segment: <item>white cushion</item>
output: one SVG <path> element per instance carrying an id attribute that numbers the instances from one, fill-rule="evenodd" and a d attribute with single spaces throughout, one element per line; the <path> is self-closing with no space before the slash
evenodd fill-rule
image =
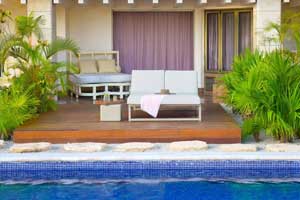
<path id="1" fill-rule="evenodd" d="M 165 89 L 169 89 L 171 93 L 186 94 L 198 94 L 197 77 L 197 72 L 195 71 L 166 71 L 165 74 Z"/>
<path id="2" fill-rule="evenodd" d="M 192 94 L 178 94 L 174 95 L 166 95 L 163 99 L 161 103 L 163 105 L 196 105 L 200 104 L 200 98 L 198 95 Z M 139 105 L 141 103 L 141 99 L 143 95 L 144 94 L 132 94 L 128 97 L 127 102 L 129 104 Z"/>
<path id="3" fill-rule="evenodd" d="M 122 73 L 101 73 L 103 74 L 97 73 L 93 73 L 91 74 L 71 74 L 69 78 L 71 82 L 79 84 L 91 84 L 110 83 L 123 83 L 130 82 L 131 80 L 131 75 Z"/>
<path id="4" fill-rule="evenodd" d="M 141 94 L 146 93 L 150 94 L 159 93 L 161 89 L 164 89 L 164 71 L 162 70 L 133 70 L 132 73 L 131 92 L 132 93 L 136 94 L 143 93 Z"/>

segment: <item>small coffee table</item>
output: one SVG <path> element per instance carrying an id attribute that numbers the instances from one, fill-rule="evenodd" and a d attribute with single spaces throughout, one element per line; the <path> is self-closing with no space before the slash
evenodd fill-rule
<path id="1" fill-rule="evenodd" d="M 124 100 L 110 101 L 103 101 L 99 100 L 101 101 L 96 101 L 95 104 L 100 106 L 100 121 L 121 121 L 122 111 L 122 105 L 124 102 Z"/>

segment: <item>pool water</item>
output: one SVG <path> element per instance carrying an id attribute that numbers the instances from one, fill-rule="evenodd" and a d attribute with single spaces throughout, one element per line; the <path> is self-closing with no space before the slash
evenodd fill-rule
<path id="1" fill-rule="evenodd" d="M 28 200 L 32 199 L 37 200 L 52 200 L 56 199 L 67 200 L 99 200 L 104 199 L 137 200 L 162 200 L 160 199 L 173 200 L 232 200 L 295 200 L 300 199 L 300 183 L 294 182 L 276 183 L 254 182 L 243 183 L 233 182 L 218 182 L 178 180 L 179 181 L 140 181 L 130 181 L 106 182 L 94 184 L 90 183 L 72 183 L 68 184 L 54 183 L 32 184 L 4 184 L 0 185 L 0 200 Z"/>

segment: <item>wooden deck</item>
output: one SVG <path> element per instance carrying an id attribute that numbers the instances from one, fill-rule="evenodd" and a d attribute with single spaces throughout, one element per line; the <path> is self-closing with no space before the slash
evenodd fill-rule
<path id="1" fill-rule="evenodd" d="M 202 140 L 211 143 L 239 143 L 241 140 L 241 131 L 239 127 L 228 114 L 224 111 L 220 105 L 211 103 L 209 100 L 202 106 L 202 122 L 127 122 L 127 110 L 124 104 L 121 122 L 99 122 L 99 106 L 92 104 L 90 100 L 83 99 L 80 103 L 70 102 L 66 104 L 60 105 L 57 111 L 42 114 L 39 118 L 31 121 L 19 128 L 14 132 L 13 139 L 15 143 L 37 142 L 41 141 L 55 143 L 80 142 L 100 142 L 115 143 L 139 141 L 158 142 L 165 142 L 189 140 Z M 188 116 L 196 114 L 196 111 L 187 108 L 179 111 L 172 111 L 168 110 L 160 112 L 162 117 L 167 116 Z M 139 115 L 145 115 L 142 113 L 136 113 Z"/>

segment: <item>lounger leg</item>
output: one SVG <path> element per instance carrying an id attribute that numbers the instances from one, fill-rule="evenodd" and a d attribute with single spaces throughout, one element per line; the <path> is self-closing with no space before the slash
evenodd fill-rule
<path id="1" fill-rule="evenodd" d="M 123 99 L 124 97 L 123 93 L 124 89 L 124 86 L 122 84 L 120 87 L 120 99 Z"/>
<path id="2" fill-rule="evenodd" d="M 75 88 L 76 95 L 75 93 L 76 97 L 76 101 L 78 101 L 79 97 L 80 90 L 81 90 L 80 86 L 76 86 L 76 90 Z"/>
<path id="3" fill-rule="evenodd" d="M 199 121 L 202 121 L 202 116 L 201 105 L 199 105 L 198 110 L 198 117 Z"/>
<path id="4" fill-rule="evenodd" d="M 93 86 L 92 91 L 93 89 L 93 102 L 97 101 L 96 100 L 96 86 Z"/>
<path id="5" fill-rule="evenodd" d="M 128 105 L 128 121 L 132 121 L 131 118 L 131 107 L 132 106 Z"/>

